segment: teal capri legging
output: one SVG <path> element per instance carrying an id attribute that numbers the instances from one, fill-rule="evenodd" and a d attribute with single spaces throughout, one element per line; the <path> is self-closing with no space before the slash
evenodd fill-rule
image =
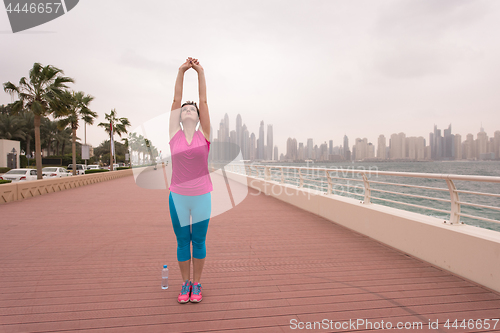
<path id="1" fill-rule="evenodd" d="M 186 261 L 191 259 L 191 241 L 193 246 L 193 258 L 202 259 L 206 258 L 206 247 L 205 243 L 211 211 L 211 192 L 205 194 L 196 196 L 188 196 L 170 192 L 169 199 L 170 214 L 175 235 L 177 239 L 177 257 L 178 261 Z M 192 218 L 190 222 L 190 214 Z"/>

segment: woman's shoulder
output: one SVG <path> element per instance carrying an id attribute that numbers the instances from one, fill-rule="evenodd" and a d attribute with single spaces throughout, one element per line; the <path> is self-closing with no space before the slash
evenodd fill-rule
<path id="1" fill-rule="evenodd" d="M 209 139 L 211 138 L 207 138 L 207 137 L 203 131 L 200 125 L 200 129 L 199 127 L 198 131 L 204 139 L 208 142 L 210 142 Z"/>
<path id="2" fill-rule="evenodd" d="M 174 133 L 172 133 L 174 134 L 170 133 L 170 139 L 169 143 L 180 133 L 178 132 L 182 132 L 182 129 L 181 128 L 179 129 Z"/>

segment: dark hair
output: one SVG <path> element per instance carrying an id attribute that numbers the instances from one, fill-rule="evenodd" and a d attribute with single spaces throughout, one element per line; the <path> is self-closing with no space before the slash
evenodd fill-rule
<path id="1" fill-rule="evenodd" d="M 197 105 L 196 102 L 192 101 L 186 101 L 185 103 L 181 105 L 181 108 L 186 105 L 194 105 L 197 111 L 198 116 L 199 118 L 199 110 Z"/>

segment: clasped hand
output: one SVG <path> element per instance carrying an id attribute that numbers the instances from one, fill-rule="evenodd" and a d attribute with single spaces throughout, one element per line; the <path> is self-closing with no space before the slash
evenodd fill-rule
<path id="1" fill-rule="evenodd" d="M 203 70 L 202 66 L 199 63 L 198 59 L 192 58 L 193 57 L 188 57 L 185 63 L 181 65 L 181 66 L 179 69 L 185 72 L 186 71 L 190 68 L 192 68 L 196 71 L 199 72 Z"/>

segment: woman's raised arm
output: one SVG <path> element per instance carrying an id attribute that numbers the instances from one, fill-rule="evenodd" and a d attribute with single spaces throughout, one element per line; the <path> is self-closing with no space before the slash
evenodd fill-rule
<path id="1" fill-rule="evenodd" d="M 210 119 L 207 101 L 206 85 L 205 74 L 203 67 L 199 64 L 198 59 L 192 59 L 192 65 L 193 69 L 195 69 L 198 74 L 199 92 L 199 102 L 200 122 L 201 128 L 208 141 L 210 138 Z"/>
<path id="2" fill-rule="evenodd" d="M 192 67 L 191 58 L 188 58 L 185 63 L 180 66 L 177 76 L 175 86 L 174 97 L 171 109 L 169 128 L 170 140 L 174 134 L 180 129 L 180 115 L 182 102 L 183 82 L 184 74 L 188 69 Z"/>

